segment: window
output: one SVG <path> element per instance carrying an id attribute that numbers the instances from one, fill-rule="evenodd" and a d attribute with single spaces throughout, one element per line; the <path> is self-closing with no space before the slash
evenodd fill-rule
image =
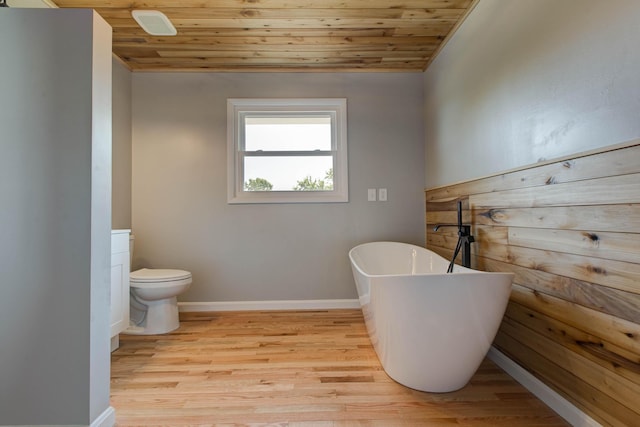
<path id="1" fill-rule="evenodd" d="M 348 202 L 347 142 L 346 133 L 346 99 L 228 99 L 228 145 L 228 203 L 294 203 L 317 202 Z"/>

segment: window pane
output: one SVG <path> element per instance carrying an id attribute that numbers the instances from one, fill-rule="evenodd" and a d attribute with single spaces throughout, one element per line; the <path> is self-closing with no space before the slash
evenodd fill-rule
<path id="1" fill-rule="evenodd" d="M 246 151 L 312 151 L 317 150 L 328 151 L 332 148 L 331 133 L 331 115 L 325 115 L 277 117 L 271 116 L 244 116 L 244 142 Z"/>
<path id="2" fill-rule="evenodd" d="M 283 157 L 275 156 L 273 157 L 244 157 L 244 191 L 268 191 L 269 184 L 272 191 L 333 191 L 333 156 L 291 156 Z"/>

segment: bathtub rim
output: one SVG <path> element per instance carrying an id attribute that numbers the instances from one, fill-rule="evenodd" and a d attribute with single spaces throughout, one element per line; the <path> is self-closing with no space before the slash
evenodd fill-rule
<path id="1" fill-rule="evenodd" d="M 353 253 L 359 248 L 370 245 L 392 243 L 390 244 L 402 245 L 428 252 L 439 258 L 448 264 L 451 261 L 428 248 L 409 243 L 394 241 L 374 241 L 359 244 L 350 249 L 348 254 L 352 266 L 358 270 L 358 272 L 369 278 L 405 277 L 417 277 L 452 276 L 461 274 L 470 275 L 484 275 L 488 274 L 497 275 L 510 275 L 513 279 L 516 275 L 512 272 L 491 272 L 469 268 L 456 264 L 452 273 L 443 272 L 441 273 L 404 273 L 382 274 L 372 274 L 363 270 L 353 257 Z"/>

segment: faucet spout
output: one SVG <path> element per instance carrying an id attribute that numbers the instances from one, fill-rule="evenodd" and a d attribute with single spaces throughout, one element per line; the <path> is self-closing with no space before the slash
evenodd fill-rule
<path id="1" fill-rule="evenodd" d="M 471 264 L 470 249 L 470 244 L 474 242 L 475 240 L 471 233 L 471 225 L 462 223 L 462 202 L 458 201 L 457 208 L 457 224 L 438 224 L 434 226 L 433 231 L 437 231 L 443 227 L 457 227 L 458 231 L 458 241 L 449 268 L 447 272 L 450 273 L 453 271 L 453 265 L 458 254 L 462 249 L 462 265 L 465 267 L 470 268 Z"/>
<path id="2" fill-rule="evenodd" d="M 434 232 L 439 230 L 440 228 L 445 227 L 457 227 L 457 225 L 451 224 L 438 224 L 434 226 L 433 230 Z"/>

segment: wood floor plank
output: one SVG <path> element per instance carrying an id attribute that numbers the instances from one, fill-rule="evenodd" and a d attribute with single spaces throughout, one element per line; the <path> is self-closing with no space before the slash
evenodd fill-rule
<path id="1" fill-rule="evenodd" d="M 435 426 L 508 426 L 513 427 L 568 426 L 564 421 L 491 362 L 485 360 L 469 384 L 459 391 L 450 393 L 424 393 L 404 387 L 388 377 L 382 368 L 368 338 L 361 310 L 319 310 L 304 311 L 181 313 L 181 327 L 172 333 L 158 336 L 121 336 L 119 349 L 112 354 L 111 404 L 116 410 L 117 427 L 190 426 L 374 427 Z"/>

